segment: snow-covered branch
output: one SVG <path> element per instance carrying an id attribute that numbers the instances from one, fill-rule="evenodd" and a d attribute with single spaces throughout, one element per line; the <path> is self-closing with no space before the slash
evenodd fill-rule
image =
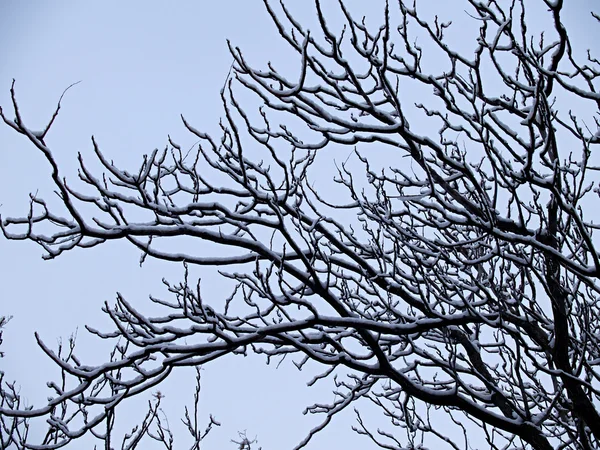
<path id="1" fill-rule="evenodd" d="M 561 16 L 562 2 L 545 2 L 549 25 L 544 35 L 533 38 L 527 31 L 525 1 L 508 6 L 471 0 L 467 18 L 477 25 L 471 53 L 459 50 L 448 37 L 452 23 L 425 19 L 417 7 L 401 2 L 385 5 L 382 26 L 372 29 L 340 1 L 343 24 L 337 31 L 320 1 L 314 2 L 318 26 L 308 31 L 285 5 L 264 4 L 279 32 L 301 64 L 295 81 L 290 81 L 271 65 L 258 69 L 230 42 L 234 75 L 222 93 L 224 113 L 219 137 L 203 133 L 184 119 L 185 127 L 200 140 L 194 153 L 186 155 L 175 141 L 147 156 L 133 174 L 107 160 L 99 142 L 93 140 L 94 153 L 104 172 L 97 173 L 80 154 L 79 181 L 66 183 L 45 137 L 56 116 L 41 135 L 30 130 L 21 116 L 13 87 L 14 121 L 1 111 L 4 122 L 27 138 L 53 166 L 52 177 L 65 208 L 63 213 L 51 211 L 43 200 L 32 196 L 29 216 L 1 219 L 6 238 L 36 241 L 51 259 L 75 248 L 89 248 L 111 240 L 128 240 L 147 257 L 182 263 L 186 278 L 180 283 L 164 282 L 171 299 L 150 297 L 165 313 L 151 317 L 123 295 L 104 309 L 114 324 L 114 331 L 89 330 L 102 338 L 120 342 L 108 363 L 87 367 L 71 352 L 66 357 L 39 343 L 74 384 L 68 389 L 52 383 L 56 398 L 38 409 L 23 410 L 5 383 L 0 411 L 5 423 L 25 425 L 28 418 L 51 415 L 52 448 L 108 421 L 119 402 L 155 386 L 179 366 L 200 366 L 229 354 L 264 354 L 268 360 L 290 358 L 299 369 L 310 363 L 323 366 L 322 374 L 313 379 L 334 378 L 336 402 L 310 406 L 306 411 L 324 416 L 323 423 L 309 432 L 301 448 L 338 413 L 367 399 L 389 419 L 394 431 L 372 431 L 358 411 L 356 431 L 383 448 L 467 448 L 467 430 L 475 423 L 492 448 L 596 448 L 600 442 L 600 337 L 598 224 L 593 209 L 599 192 L 598 162 L 593 150 L 600 140 L 560 99 L 591 105 L 597 115 L 599 62 L 590 55 L 587 62 L 578 63 Z M 356 146 L 356 158 L 338 165 L 329 190 L 315 187 L 317 161 L 333 145 Z M 189 266 L 219 266 L 232 291 L 219 301 L 204 299 L 201 282 L 188 280 Z M 239 92 L 253 93 L 262 105 L 257 115 Z M 82 426 L 72 426 L 67 410 L 72 407 L 85 418 Z M 413 89 L 430 95 L 415 103 L 407 93 Z M 149 409 L 149 421 L 156 417 L 159 399 Z M 95 417 L 87 411 L 101 405 L 104 411 Z M 435 420 L 447 420 L 449 431 L 434 424 Z"/>

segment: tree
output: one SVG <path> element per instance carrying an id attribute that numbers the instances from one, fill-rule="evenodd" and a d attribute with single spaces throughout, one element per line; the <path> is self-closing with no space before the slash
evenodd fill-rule
<path id="1" fill-rule="evenodd" d="M 219 137 L 204 133 L 183 119 L 187 129 L 201 141 L 195 151 L 187 153 L 170 138 L 168 148 L 148 154 L 135 174 L 115 166 L 92 137 L 94 151 L 105 172 L 99 175 L 79 156 L 81 188 L 63 178 L 46 140 L 61 104 L 40 133 L 28 127 L 11 88 L 15 119 L 0 111 L 4 122 L 31 142 L 48 161 L 64 212 L 52 211 L 40 197 L 32 196 L 29 216 L 1 220 L 6 238 L 30 240 L 42 246 L 49 260 L 75 248 L 90 248 L 112 240 L 126 240 L 142 252 L 141 264 L 148 257 L 184 264 L 186 277 L 180 284 L 165 282 L 173 300 L 150 298 L 166 312 L 152 318 L 121 296 L 105 311 L 115 324 L 114 332 L 91 331 L 103 339 L 121 339 L 109 363 L 88 367 L 71 352 L 55 353 L 40 340 L 40 346 L 78 386 L 70 391 L 53 382 L 54 398 L 38 409 L 20 410 L 14 390 L 4 384 L 0 409 L 5 431 L 17 441 L 17 427 L 7 426 L 34 417 L 49 417 L 49 439 L 42 448 L 57 448 L 108 422 L 119 402 L 160 384 L 177 366 L 199 366 L 229 354 L 261 353 L 269 360 L 291 357 L 299 369 L 313 363 L 324 368 L 314 380 L 333 378 L 337 401 L 307 408 L 325 418 L 296 448 L 302 447 L 338 413 L 367 399 L 388 419 L 393 428 L 373 430 L 358 409 L 356 431 L 383 448 L 465 448 L 478 432 L 492 448 L 598 448 L 600 444 L 600 310 L 598 305 L 600 266 L 592 201 L 600 191 L 593 147 L 600 143 L 598 81 L 600 63 L 590 51 L 582 58 L 562 21 L 562 0 L 539 0 L 549 26 L 536 36 L 528 32 L 526 2 L 468 1 L 467 17 L 478 29 L 470 50 L 460 50 L 447 37 L 455 28 L 437 17 L 426 20 L 420 9 L 403 1 L 385 4 L 382 25 L 374 28 L 339 1 L 340 27 L 316 0 L 317 26 L 308 31 L 285 5 L 264 4 L 280 34 L 301 64 L 296 83 L 271 66 L 255 70 L 238 47 L 230 45 L 234 69 L 222 92 L 224 114 Z M 203 300 L 200 282 L 190 281 L 190 267 L 219 266 L 233 287 L 223 306 Z M 338 145 L 356 149 L 354 159 L 340 163 L 334 176 L 336 195 L 315 188 L 312 176 L 316 162 Z M 239 91 L 253 93 L 261 104 L 258 115 L 242 102 Z M 211 244 L 212 254 L 189 251 L 197 240 Z M 425 95 L 422 104 L 406 101 L 409 90 Z"/>

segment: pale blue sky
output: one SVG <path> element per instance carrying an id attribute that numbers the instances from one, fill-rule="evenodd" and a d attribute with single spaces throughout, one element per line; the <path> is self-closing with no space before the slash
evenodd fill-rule
<path id="1" fill-rule="evenodd" d="M 215 129 L 222 111 L 219 94 L 232 61 L 226 46 L 226 38 L 243 47 L 246 56 L 260 64 L 281 54 L 285 47 L 268 21 L 262 2 L 231 1 L 213 2 L 107 2 L 0 2 L 0 44 L 3 57 L 0 66 L 0 105 L 10 106 L 9 90 L 12 77 L 17 80 L 16 88 L 23 115 L 33 128 L 39 128 L 48 118 L 65 86 L 81 80 L 64 98 L 61 114 L 48 140 L 67 177 L 74 180 L 78 150 L 92 162 L 90 136 L 94 135 L 107 155 L 126 167 L 136 168 L 142 155 L 166 144 L 168 134 L 185 147 L 196 141 L 181 125 L 180 113 L 198 128 Z M 15 316 L 5 332 L 6 359 L 1 362 L 8 378 L 17 378 L 30 402 L 40 404 L 48 394 L 45 382 L 59 373 L 35 345 L 33 333 L 36 329 L 50 346 L 79 328 L 78 345 L 82 358 L 100 364 L 108 355 L 83 329 L 83 325 L 111 327 L 99 309 L 105 300 L 113 301 L 117 290 L 139 305 L 148 303 L 147 294 L 165 294 L 160 278 L 180 281 L 183 267 L 149 260 L 142 270 L 138 267 L 139 253 L 123 243 L 113 243 L 88 251 L 74 251 L 53 261 L 41 261 L 41 249 L 28 242 L 8 242 L 2 238 L 0 245 L 1 254 L 2 314 Z M 249 436 L 257 435 L 264 449 L 292 448 L 319 419 L 301 414 L 303 409 L 314 401 L 332 401 L 330 388 L 305 389 L 310 376 L 288 367 L 277 370 L 266 366 L 262 358 L 227 358 L 204 370 L 203 410 L 212 413 L 222 423 L 205 442 L 205 450 L 235 447 L 228 440 L 237 436 L 236 431 L 247 429 Z M 29 191 L 53 200 L 47 163 L 20 137 L 0 125 L 0 193 L 2 214 L 18 215 L 26 212 Z M 166 396 L 163 404 L 175 429 L 185 404 L 190 405 L 194 379 L 191 371 L 161 389 Z M 369 448 L 353 443 L 348 423 L 318 437 L 310 448 L 337 447 L 340 433 L 346 434 L 346 448 Z M 143 402 L 136 408 L 124 407 L 123 412 L 140 415 Z M 217 284 L 211 294 L 223 300 Z"/>
<path id="2" fill-rule="evenodd" d="M 52 1 L 0 1 L 0 106 L 10 108 L 9 90 L 12 77 L 17 80 L 16 88 L 23 115 L 33 129 L 40 128 L 51 114 L 64 87 L 81 80 L 64 98 L 62 110 L 48 140 L 67 177 L 75 179 L 76 152 L 80 151 L 92 161 L 90 135 L 94 135 L 107 155 L 125 167 L 136 168 L 143 154 L 165 145 L 168 133 L 185 148 L 196 140 L 185 131 L 178 116 L 182 113 L 196 128 L 215 130 L 221 111 L 219 93 L 232 61 L 224 40 L 229 37 L 257 67 L 270 59 L 293 72 L 297 60 L 286 58 L 285 45 L 270 22 L 261 2 L 240 0 L 160 2 L 156 1 Z M 99 310 L 105 300 L 113 301 L 116 290 L 141 305 L 150 293 L 163 294 L 162 276 L 176 282 L 183 274 L 181 266 L 152 261 L 139 269 L 139 253 L 123 243 L 112 243 L 87 251 L 72 251 L 49 263 L 41 260 L 41 249 L 28 242 L 9 242 L 0 238 L 0 283 L 3 287 L 0 314 L 14 316 L 5 333 L 6 359 L 0 361 L 9 378 L 17 378 L 32 403 L 43 402 L 47 394 L 44 382 L 58 373 L 35 345 L 32 331 L 37 330 L 51 347 L 59 336 L 66 337 L 78 327 L 80 356 L 96 363 L 106 359 L 95 339 L 88 337 L 81 327 L 86 323 L 98 328 L 110 326 Z M 321 388 L 304 388 L 311 376 L 296 371 L 290 364 L 278 370 L 265 366 L 261 358 L 228 358 L 205 368 L 203 410 L 212 413 L 224 425 L 207 439 L 204 450 L 234 448 L 228 440 L 246 428 L 250 436 L 257 435 L 264 450 L 291 448 L 321 419 L 301 414 L 304 407 L 316 401 L 330 402 L 333 397 L 326 381 Z M 34 148 L 5 127 L 0 125 L 0 212 L 4 215 L 26 214 L 29 191 L 52 200 L 48 166 Z M 308 448 L 370 449 L 368 440 L 357 437 L 349 428 L 354 419 L 351 413 L 317 437 Z M 184 404 L 191 404 L 192 372 L 161 390 L 166 394 L 165 405 L 173 425 L 179 420 Z M 575 23 L 593 23 L 581 12 L 590 9 L 593 0 L 570 0 L 575 7 L 565 16 Z M 581 42 L 588 46 L 595 42 L 586 26 L 575 27 Z M 438 7 L 442 1 L 421 2 Z M 210 295 L 220 294 L 216 283 Z"/>

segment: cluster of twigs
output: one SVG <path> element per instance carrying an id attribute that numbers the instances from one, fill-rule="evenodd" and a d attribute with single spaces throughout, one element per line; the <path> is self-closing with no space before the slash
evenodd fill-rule
<path id="1" fill-rule="evenodd" d="M 91 331 L 101 338 L 124 341 L 105 365 L 86 366 L 69 350 L 65 357 L 38 343 L 76 385 L 72 388 L 51 384 L 56 396 L 46 406 L 23 411 L 10 384 L 4 384 L 0 412 L 9 440 L 30 417 L 50 417 L 46 448 L 56 448 L 82 434 L 110 421 L 118 403 L 160 384 L 176 367 L 201 365 L 229 354 L 257 353 L 280 359 L 290 356 L 300 369 L 310 361 L 324 369 L 311 383 L 329 377 L 335 381 L 336 401 L 307 408 L 308 412 L 325 415 L 322 424 L 309 432 L 300 449 L 339 412 L 365 399 L 378 407 L 394 427 L 373 431 L 358 412 L 356 430 L 383 448 L 466 448 L 476 432 L 493 448 L 597 448 L 600 443 L 599 384 L 600 336 L 598 227 L 588 206 L 597 201 L 599 179 L 593 149 L 600 137 L 572 112 L 556 108 L 557 95 L 599 111 L 598 62 L 590 53 L 584 63 L 578 62 L 561 18 L 562 0 L 543 0 L 550 27 L 535 40 L 527 33 L 525 1 L 500 4 L 470 0 L 470 16 L 480 24 L 472 55 L 456 52 L 446 38 L 450 23 L 423 20 L 416 7 L 401 1 L 385 5 L 384 24 L 372 30 L 340 1 L 344 27 L 334 31 L 319 1 L 315 2 L 319 28 L 308 31 L 282 3 L 279 10 L 264 2 L 275 25 L 301 63 L 298 81 L 289 81 L 272 66 L 257 71 L 233 45 L 234 71 L 223 92 L 222 134 L 216 138 L 183 123 L 200 141 L 196 152 L 188 155 L 172 140 L 167 149 L 147 155 L 136 173 L 128 173 L 106 158 L 95 139 L 92 147 L 105 172 L 96 176 L 80 156 L 80 188 L 64 180 L 45 138 L 55 117 L 41 133 L 27 127 L 12 89 L 14 120 L 1 113 L 5 123 L 28 138 L 53 167 L 52 177 L 66 211 L 52 212 L 41 198 L 32 197 L 29 216 L 1 220 L 6 238 L 34 240 L 50 259 L 77 247 L 90 248 L 111 240 L 125 240 L 141 250 L 143 256 L 183 263 L 187 271 L 183 283 L 165 283 L 172 300 L 151 297 L 166 313 L 152 318 L 121 296 L 104 310 L 116 325 L 113 332 Z M 359 147 L 358 163 L 340 163 L 335 179 L 345 199 L 314 188 L 315 160 L 333 144 Z M 203 300 L 200 283 L 187 280 L 191 266 L 219 266 L 235 287 L 222 303 Z M 236 88 L 256 94 L 262 104 L 258 118 L 245 109 Z M 164 434 L 149 434 L 167 444 L 169 434 L 158 419 L 159 396 L 149 407 L 149 417 Z M 431 71 L 424 48 L 415 42 L 417 34 L 442 57 Z M 409 104 L 406 92 L 414 88 L 432 93 L 423 103 Z M 186 412 L 187 424 L 198 443 L 203 436 Z M 54 233 L 38 232 L 42 225 L 54 226 Z M 73 427 L 71 417 L 83 418 L 83 424 Z M 382 170 L 375 161 L 384 157 L 387 163 Z M 101 405 L 99 414 L 87 412 Z"/>

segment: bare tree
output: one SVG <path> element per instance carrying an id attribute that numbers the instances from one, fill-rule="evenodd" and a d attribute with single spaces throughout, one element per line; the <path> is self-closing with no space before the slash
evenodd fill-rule
<path id="1" fill-rule="evenodd" d="M 238 450 L 251 450 L 253 444 L 257 443 L 257 439 L 255 438 L 251 440 L 247 437 L 247 435 L 246 431 L 242 432 L 239 432 L 238 435 L 239 440 L 231 440 L 234 444 L 238 445 Z M 259 450 L 263 449 L 262 448 L 262 447 L 258 449 Z"/>
<path id="2" fill-rule="evenodd" d="M 94 152 L 106 172 L 96 175 L 80 155 L 80 187 L 64 180 L 46 138 L 59 110 L 40 133 L 29 128 L 11 88 L 15 120 L 2 111 L 3 122 L 26 137 L 48 161 L 65 212 L 50 211 L 43 199 L 32 196 L 29 216 L 3 219 L 1 228 L 8 239 L 28 239 L 41 245 L 50 259 L 72 249 L 93 247 L 111 240 L 126 240 L 148 257 L 183 263 L 186 279 L 176 284 L 165 282 L 173 300 L 151 298 L 166 314 L 150 318 L 122 296 L 104 310 L 116 324 L 114 332 L 91 331 L 103 339 L 119 339 L 126 344 L 104 365 L 92 367 L 55 353 L 40 341 L 40 346 L 78 385 L 70 391 L 52 383 L 55 396 L 47 405 L 26 411 L 6 399 L 0 409 L 5 424 L 12 418 L 47 417 L 55 438 L 40 448 L 55 448 L 110 420 L 117 404 L 162 382 L 176 367 L 203 365 L 229 354 L 261 353 L 269 359 L 290 357 L 300 369 L 311 361 L 324 369 L 312 382 L 327 378 L 335 380 L 336 402 L 306 408 L 325 418 L 296 448 L 301 448 L 340 411 L 368 400 L 389 420 L 389 427 L 373 429 L 357 409 L 356 431 L 386 449 L 426 448 L 469 448 L 467 441 L 479 433 L 492 448 L 600 448 L 600 309 L 600 266 L 593 206 L 600 192 L 597 161 L 591 147 L 599 145 L 599 60 L 573 47 L 561 17 L 563 0 L 526 2 L 544 13 L 549 27 L 536 37 L 527 30 L 525 2 L 467 1 L 465 19 L 478 28 L 470 52 L 459 50 L 446 36 L 453 26 L 436 17 L 427 21 L 417 7 L 402 0 L 383 5 L 383 25 L 373 28 L 340 1 L 337 10 L 344 23 L 339 27 L 316 0 L 317 26 L 307 29 L 285 5 L 264 4 L 280 34 L 300 63 L 298 82 L 290 81 L 272 66 L 255 70 L 239 48 L 230 45 L 235 65 L 222 93 L 224 112 L 220 137 L 203 133 L 184 120 L 186 128 L 201 141 L 195 152 L 187 154 L 176 142 L 145 157 L 138 171 L 132 174 L 115 166 L 92 138 Z M 335 144 L 357 148 L 355 159 L 338 164 L 335 195 L 314 188 L 314 163 Z M 218 266 L 235 287 L 222 304 L 203 301 L 200 282 L 189 281 L 188 267 Z M 243 103 L 240 92 L 254 93 L 261 104 L 258 115 Z M 215 253 L 192 253 L 184 243 L 205 241 Z M 409 91 L 428 93 L 417 105 L 406 100 Z M 591 111 L 587 120 L 569 110 L 570 103 Z M 72 426 L 69 417 L 77 412 L 87 418 L 81 426 Z M 13 395 L 4 385 L 3 399 Z"/>
<path id="3" fill-rule="evenodd" d="M 62 374 L 60 383 L 51 382 L 48 386 L 60 396 L 56 399 L 49 398 L 50 413 L 42 414 L 26 405 L 16 383 L 5 382 L 4 373 L 0 371 L 0 382 L 2 386 L 0 393 L 0 407 L 3 413 L 11 411 L 0 416 L 0 449 L 59 448 L 80 437 L 88 431 L 96 438 L 102 442 L 102 448 L 114 449 L 117 444 L 121 450 L 133 450 L 139 448 L 143 440 L 153 440 L 168 450 L 174 450 L 174 437 L 161 405 L 164 395 L 159 391 L 155 391 L 142 421 L 128 432 L 119 437 L 115 431 L 116 416 L 116 405 L 120 398 L 122 369 L 111 371 L 93 383 L 90 388 L 94 397 L 100 392 L 107 392 L 116 403 L 112 405 L 107 401 L 108 406 L 104 412 L 94 417 L 92 405 L 97 402 L 88 403 L 83 397 L 75 401 L 76 407 L 70 407 L 74 393 L 68 389 L 69 371 L 64 367 L 70 364 L 81 366 L 74 353 L 75 347 L 75 335 L 69 338 L 67 346 L 60 342 L 53 359 L 61 361 Z M 193 408 L 191 413 L 186 406 L 182 421 L 192 438 L 191 450 L 199 450 L 201 443 L 212 430 L 214 426 L 221 426 L 211 414 L 207 426 L 202 430 L 200 423 L 200 400 L 201 384 L 200 370 L 197 366 Z M 32 444 L 31 440 L 32 429 L 31 418 L 47 416 L 48 429 L 40 442 Z M 111 355 L 111 362 L 123 358 L 127 348 L 126 344 L 116 346 Z M 0 320 L 0 328 L 8 322 Z"/>

